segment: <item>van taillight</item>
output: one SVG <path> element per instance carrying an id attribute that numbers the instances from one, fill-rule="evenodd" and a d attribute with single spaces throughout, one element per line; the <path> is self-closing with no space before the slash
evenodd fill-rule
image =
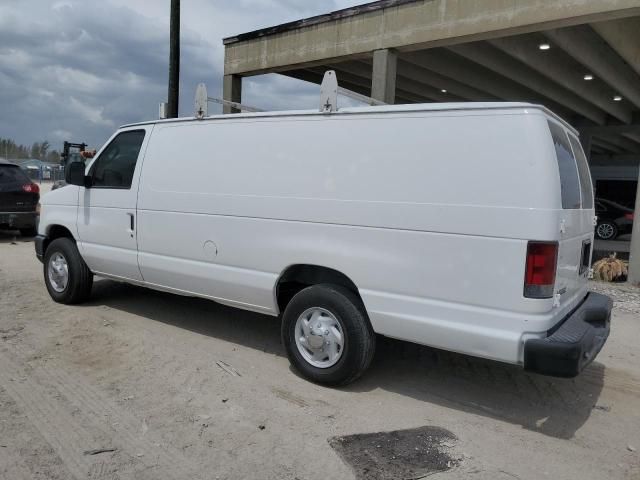
<path id="1" fill-rule="evenodd" d="M 554 290 L 557 264 L 558 247 L 558 243 L 542 242 L 529 242 L 527 251 L 524 293 L 524 297 L 537 299 L 548 298 L 552 298 Z"/>

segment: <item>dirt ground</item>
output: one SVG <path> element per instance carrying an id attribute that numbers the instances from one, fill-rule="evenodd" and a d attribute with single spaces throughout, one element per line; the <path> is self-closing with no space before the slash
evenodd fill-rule
<path id="1" fill-rule="evenodd" d="M 629 287 L 601 287 L 618 299 L 611 338 L 595 362 L 577 379 L 565 380 L 526 374 L 518 368 L 389 340 L 381 340 L 372 368 L 361 381 L 345 389 L 328 389 L 306 382 L 292 371 L 280 345 L 278 319 L 231 309 L 211 302 L 175 296 L 97 279 L 90 304 L 68 308 L 51 302 L 44 287 L 41 268 L 30 241 L 0 231 L 0 479 L 291 479 L 416 478 L 427 473 L 441 479 L 640 479 L 640 294 Z M 433 459 L 426 471 L 416 464 Z"/>

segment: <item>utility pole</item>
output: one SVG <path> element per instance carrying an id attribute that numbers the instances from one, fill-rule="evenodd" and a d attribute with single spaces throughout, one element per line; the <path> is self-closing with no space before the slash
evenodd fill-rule
<path id="1" fill-rule="evenodd" d="M 177 118 L 179 109 L 179 90 L 180 68 L 180 0 L 171 0 L 170 23 L 170 47 L 169 70 L 168 97 L 168 107 L 167 118 Z"/>

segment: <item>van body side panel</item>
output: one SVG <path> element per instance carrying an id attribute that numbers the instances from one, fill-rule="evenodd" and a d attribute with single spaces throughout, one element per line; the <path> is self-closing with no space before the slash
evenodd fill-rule
<path id="1" fill-rule="evenodd" d="M 288 266 L 299 263 L 325 266 L 343 272 L 358 286 L 375 331 L 392 337 L 514 363 L 522 362 L 522 338 L 526 335 L 543 335 L 571 305 L 553 309 L 553 299 L 533 300 L 522 296 L 527 244 L 528 240 L 559 241 L 559 184 L 556 161 L 550 149 L 546 116 L 534 109 L 530 112 L 409 112 L 352 116 L 323 116 L 303 118 L 244 118 L 183 124 L 158 124 L 151 136 L 143 169 L 138 204 L 139 265 L 146 283 L 216 299 L 253 310 L 277 314 L 274 283 Z"/>
<path id="2" fill-rule="evenodd" d="M 42 197 L 41 202 L 42 207 L 41 214 L 42 216 L 46 215 L 46 222 L 40 221 L 37 232 L 41 235 L 49 235 L 52 227 L 57 225 L 65 227 L 77 239 L 77 231 L 78 201 L 79 187 L 69 185 L 64 188 L 48 192 Z"/>

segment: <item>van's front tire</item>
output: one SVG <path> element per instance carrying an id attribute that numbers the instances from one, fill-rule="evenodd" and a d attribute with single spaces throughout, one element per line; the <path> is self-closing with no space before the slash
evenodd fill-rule
<path id="1" fill-rule="evenodd" d="M 93 275 L 80 255 L 75 243 L 70 238 L 60 238 L 52 241 L 47 247 L 44 258 L 44 279 L 46 287 L 51 297 L 55 302 L 65 304 L 77 304 L 89 299 L 93 282 Z"/>
<path id="2" fill-rule="evenodd" d="M 364 307 L 359 297 L 349 290 L 342 287 L 331 285 L 316 285 L 304 289 L 295 295 L 285 309 L 282 325 L 282 340 L 292 365 L 303 375 L 313 382 L 333 386 L 347 385 L 360 377 L 370 365 L 375 351 L 375 336 Z"/>

